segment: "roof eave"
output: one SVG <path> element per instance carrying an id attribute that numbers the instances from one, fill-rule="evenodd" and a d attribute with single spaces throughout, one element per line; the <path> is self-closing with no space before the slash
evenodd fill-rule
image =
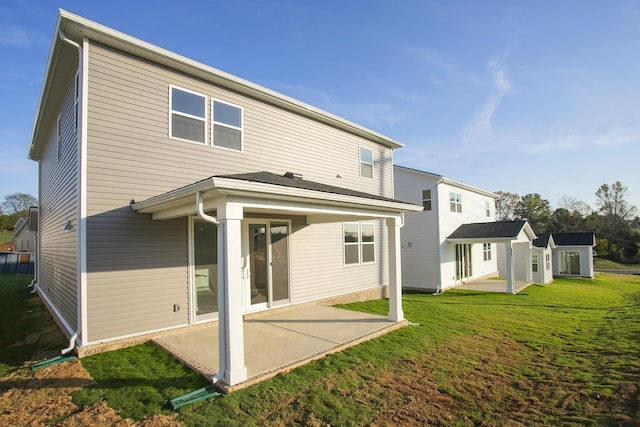
<path id="1" fill-rule="evenodd" d="M 115 30 L 62 9 L 61 8 L 58 24 L 68 36 L 80 41 L 84 37 L 98 41 L 103 44 L 204 79 L 213 83 L 251 97 L 319 121 L 379 143 L 394 149 L 403 147 L 403 144 L 379 133 L 285 95 L 199 62 Z"/>

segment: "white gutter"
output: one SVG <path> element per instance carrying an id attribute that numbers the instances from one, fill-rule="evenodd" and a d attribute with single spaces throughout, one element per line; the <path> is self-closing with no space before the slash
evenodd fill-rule
<path id="1" fill-rule="evenodd" d="M 209 215 L 204 212 L 204 206 L 202 192 L 198 191 L 196 194 L 196 210 L 199 217 L 205 221 L 212 223 L 219 227 L 220 227 L 219 221 L 214 217 Z M 219 368 L 218 373 L 214 376 L 210 377 L 210 381 L 214 384 L 223 378 L 225 368 L 224 365 L 224 357 L 219 350 Z M 224 306 L 220 303 L 224 296 L 224 286 L 218 286 L 218 293 L 219 307 Z M 220 321 L 220 315 L 219 317 L 219 323 Z"/>

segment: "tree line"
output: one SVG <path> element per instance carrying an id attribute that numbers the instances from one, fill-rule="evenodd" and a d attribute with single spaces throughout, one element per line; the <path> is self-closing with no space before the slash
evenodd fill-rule
<path id="1" fill-rule="evenodd" d="M 33 195 L 22 193 L 14 193 L 4 197 L 4 201 L 0 205 L 0 230 L 3 232 L 7 232 L 12 230 L 20 217 L 26 217 L 31 206 L 38 206 L 38 201 Z"/>
<path id="2" fill-rule="evenodd" d="M 540 233 L 551 232 L 595 232 L 597 244 L 596 249 L 598 256 L 620 262 L 639 263 L 638 248 L 640 241 L 638 209 L 627 201 L 628 188 L 619 181 L 612 184 L 602 184 L 595 193 L 596 201 L 596 209 L 592 209 L 587 203 L 566 195 L 560 200 L 556 209 L 552 211 L 550 203 L 536 192 L 522 196 L 514 193 L 499 191 L 494 192 L 500 197 L 496 200 L 496 217 L 497 221 L 510 220 L 527 220 L 535 232 Z"/>

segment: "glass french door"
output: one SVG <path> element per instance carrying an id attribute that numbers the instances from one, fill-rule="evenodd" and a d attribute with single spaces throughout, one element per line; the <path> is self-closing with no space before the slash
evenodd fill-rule
<path id="1" fill-rule="evenodd" d="M 471 248 L 471 244 L 455 244 L 456 258 L 456 280 L 460 281 L 461 280 L 468 278 L 472 276 L 472 265 Z"/>
<path id="2" fill-rule="evenodd" d="M 212 319 L 217 318 L 218 308 L 218 279 L 217 226 L 209 222 L 199 219 L 192 219 L 192 248 L 191 253 L 192 261 L 191 277 L 192 289 L 192 302 L 191 306 L 193 311 L 192 316 L 197 321 Z"/>
<path id="3" fill-rule="evenodd" d="M 267 308 L 290 303 L 289 246 L 290 221 L 264 220 L 247 220 L 246 230 L 248 250 L 247 261 L 244 268 L 249 270 L 245 277 L 248 288 L 248 305 L 251 310 Z"/>

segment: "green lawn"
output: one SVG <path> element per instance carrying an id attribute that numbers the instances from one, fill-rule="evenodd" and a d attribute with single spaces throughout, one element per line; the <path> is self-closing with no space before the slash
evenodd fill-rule
<path id="1" fill-rule="evenodd" d="M 1 232 L 0 230 L 0 244 L 7 243 L 12 243 L 13 231 Z"/>
<path id="2" fill-rule="evenodd" d="M 491 426 L 514 425 L 640 425 L 640 276 L 597 274 L 595 279 L 559 279 L 547 286 L 533 285 L 517 296 L 469 291 L 448 291 L 438 296 L 414 293 L 404 295 L 403 302 L 406 317 L 420 326 L 409 326 L 234 393 L 180 408 L 178 420 L 189 426 L 218 425 L 487 425 Z M 139 419 L 158 413 L 167 413 L 166 400 L 205 383 L 149 344 L 83 358 L 83 363 L 97 382 L 97 386 L 74 393 L 73 400 L 83 406 L 103 398 L 123 416 Z M 388 311 L 388 302 L 381 300 L 348 305 L 352 309 L 382 314 Z"/>
<path id="3" fill-rule="evenodd" d="M 614 261 L 598 258 L 594 258 L 594 269 L 608 269 L 631 270 L 640 270 L 640 265 L 636 264 L 624 264 L 618 263 Z"/>

